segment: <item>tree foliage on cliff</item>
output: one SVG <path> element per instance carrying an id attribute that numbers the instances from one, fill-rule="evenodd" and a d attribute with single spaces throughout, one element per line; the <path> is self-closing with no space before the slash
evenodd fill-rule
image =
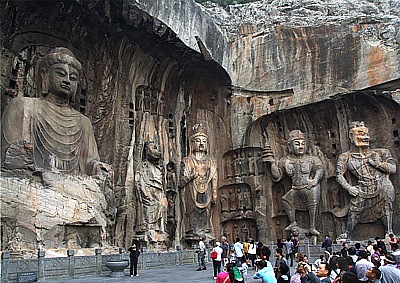
<path id="1" fill-rule="evenodd" d="M 218 4 L 222 6 L 226 6 L 234 4 L 241 4 L 245 3 L 259 1 L 257 0 L 194 0 L 198 3 L 202 4 L 209 1 L 209 2 L 213 2 Z"/>

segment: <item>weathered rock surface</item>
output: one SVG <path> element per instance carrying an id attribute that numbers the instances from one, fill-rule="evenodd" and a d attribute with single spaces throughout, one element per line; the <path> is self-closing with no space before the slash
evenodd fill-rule
<path id="1" fill-rule="evenodd" d="M 65 247 L 73 249 L 78 248 L 87 248 L 97 246 L 101 243 L 106 243 L 109 239 L 106 228 L 109 222 L 107 210 L 108 206 L 104 193 L 100 188 L 97 182 L 91 177 L 66 177 L 59 174 L 51 174 L 45 177 L 52 185 L 44 185 L 39 177 L 28 177 L 22 178 L 12 174 L 3 172 L 0 179 L 2 191 L 1 206 L 3 237 L 4 244 L 14 251 L 43 248 L 54 249 Z"/>

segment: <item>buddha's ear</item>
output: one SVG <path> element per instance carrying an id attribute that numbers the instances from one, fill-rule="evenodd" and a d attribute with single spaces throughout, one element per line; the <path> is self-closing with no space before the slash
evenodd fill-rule
<path id="1" fill-rule="evenodd" d="M 49 90 L 49 76 L 47 70 L 43 68 L 43 69 L 40 70 L 41 88 L 41 92 L 43 95 L 48 94 Z"/>

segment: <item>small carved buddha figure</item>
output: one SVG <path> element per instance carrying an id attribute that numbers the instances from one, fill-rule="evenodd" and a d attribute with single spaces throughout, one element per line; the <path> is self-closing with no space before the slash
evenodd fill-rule
<path id="1" fill-rule="evenodd" d="M 321 234 L 316 230 L 315 225 L 317 207 L 320 196 L 320 187 L 319 183 L 324 173 L 321 160 L 316 156 L 306 154 L 306 141 L 303 133 L 299 130 L 294 130 L 289 133 L 288 145 L 289 149 L 289 155 L 280 159 L 278 163 L 275 161 L 270 147 L 264 149 L 265 153 L 264 156 L 270 156 L 265 161 L 271 163 L 271 171 L 274 182 L 280 181 L 285 174 L 292 180 L 292 184 L 291 188 L 282 198 L 283 205 L 290 222 L 289 226 L 284 229 L 290 231 L 297 226 L 296 217 L 296 210 L 309 211 L 310 225 L 309 232 L 312 236 Z"/>
<path id="2" fill-rule="evenodd" d="M 211 225 L 210 221 L 211 215 L 211 203 L 215 202 L 217 198 L 217 165 L 215 159 L 208 155 L 208 136 L 205 129 L 200 123 L 193 127 L 193 133 L 190 138 L 191 153 L 182 160 L 181 173 L 181 186 L 184 190 L 185 220 L 185 231 L 187 235 L 196 234 L 200 234 L 200 231 L 207 233 L 211 231 Z"/>
<path id="3" fill-rule="evenodd" d="M 103 171 L 112 172 L 111 166 L 101 162 L 98 153 L 97 146 L 90 120 L 70 106 L 71 97 L 75 95 L 82 70 L 81 64 L 75 57 L 71 51 L 65 48 L 60 47 L 52 50 L 41 60 L 39 67 L 39 75 L 41 79 L 41 89 L 43 96 L 39 98 L 17 97 L 10 102 L 5 111 L 2 118 L 2 166 L 6 166 L 15 161 L 11 149 L 18 145 L 29 145 L 33 156 L 28 156 L 24 159 L 32 159 L 34 164 L 34 170 L 41 171 L 53 171 L 73 175 L 79 175 L 83 174 L 92 175 L 99 174 Z M 24 164 L 13 164 L 14 168 L 24 168 Z"/>
<path id="4" fill-rule="evenodd" d="M 392 220 L 393 210 L 392 206 L 395 196 L 395 190 L 393 185 L 388 176 L 396 172 L 396 164 L 389 150 L 385 149 L 370 149 L 370 140 L 369 129 L 361 122 L 351 122 L 349 136 L 351 143 L 350 151 L 343 153 L 339 156 L 336 168 L 336 177 L 337 181 L 344 189 L 348 191 L 351 197 L 346 230 L 339 238 L 349 239 L 354 228 L 359 222 L 363 223 L 374 222 L 381 218 L 388 234 L 393 233 L 392 224 Z M 345 178 L 345 172 L 349 171 L 356 181 Z"/>

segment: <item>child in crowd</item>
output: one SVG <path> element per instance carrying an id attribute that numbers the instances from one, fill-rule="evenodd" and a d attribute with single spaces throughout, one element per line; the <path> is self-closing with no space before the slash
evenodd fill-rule
<path id="1" fill-rule="evenodd" d="M 244 256 L 242 259 L 242 265 L 239 269 L 243 278 L 243 282 L 246 283 L 247 283 L 248 279 L 248 268 L 250 264 L 250 259 L 249 259 Z"/>

